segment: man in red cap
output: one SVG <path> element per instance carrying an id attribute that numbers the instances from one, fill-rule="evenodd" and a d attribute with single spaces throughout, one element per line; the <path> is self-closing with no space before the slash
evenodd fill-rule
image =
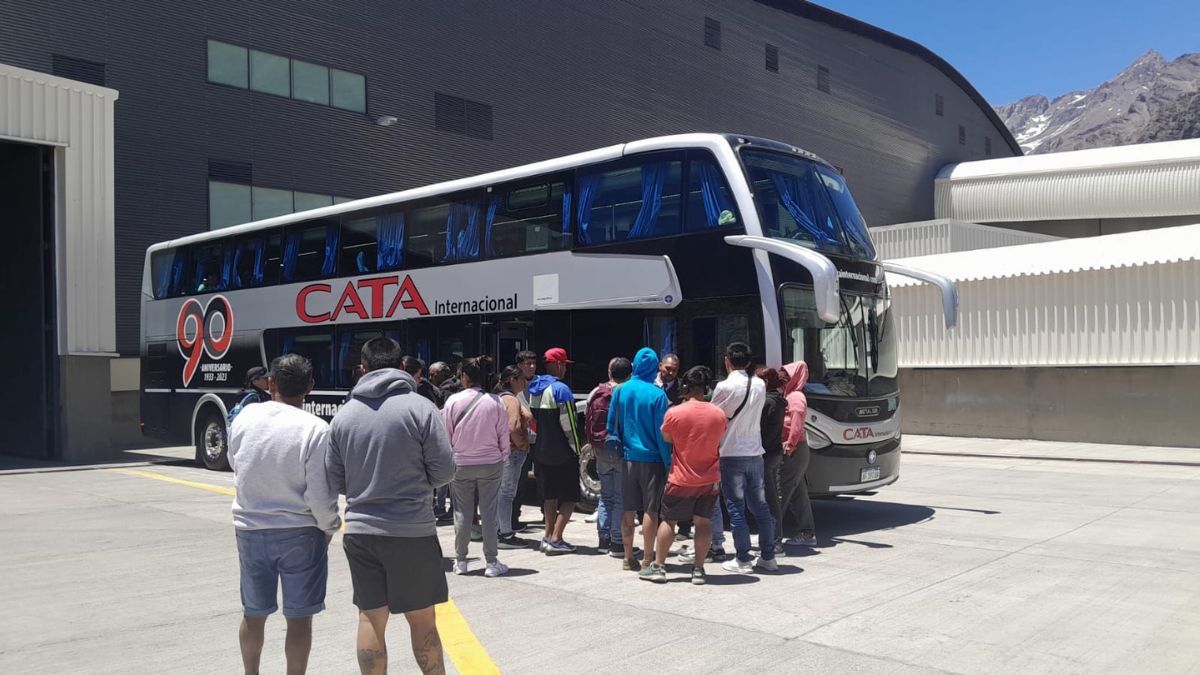
<path id="1" fill-rule="evenodd" d="M 546 374 L 534 378 L 528 385 L 529 404 L 534 416 L 538 432 L 532 448 L 539 491 L 542 496 L 545 521 L 545 534 L 539 549 L 548 555 L 571 553 L 576 549 L 562 539 L 564 529 L 581 495 L 578 464 L 581 444 L 577 427 L 574 397 L 569 387 L 559 379 L 565 376 L 567 365 L 571 363 L 564 348 L 556 347 L 547 350 L 544 355 Z"/>

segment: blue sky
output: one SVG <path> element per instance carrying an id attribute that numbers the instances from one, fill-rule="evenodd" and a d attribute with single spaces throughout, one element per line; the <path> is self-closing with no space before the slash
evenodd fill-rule
<path id="1" fill-rule="evenodd" d="M 1155 49 L 1170 61 L 1183 53 L 1200 52 L 1200 0 L 1139 0 L 1135 2 L 1060 0 L 988 2 L 978 0 L 816 0 L 818 4 L 919 42 L 956 67 L 993 105 L 1006 104 L 1028 94 L 1042 94 L 1052 98 L 1072 90 L 1091 88 L 1112 77 L 1149 49 Z"/>

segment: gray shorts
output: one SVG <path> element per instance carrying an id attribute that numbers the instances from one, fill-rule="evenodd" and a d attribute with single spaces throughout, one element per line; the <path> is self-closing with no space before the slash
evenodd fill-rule
<path id="1" fill-rule="evenodd" d="M 643 511 L 657 517 L 659 513 L 666 481 L 666 468 L 661 462 L 640 462 L 624 461 L 622 487 L 622 511 Z"/>

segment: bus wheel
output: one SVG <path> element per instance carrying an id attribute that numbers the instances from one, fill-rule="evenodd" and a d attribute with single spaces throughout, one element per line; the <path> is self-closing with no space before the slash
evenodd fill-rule
<path id="1" fill-rule="evenodd" d="M 577 511 L 588 513 L 594 512 L 598 506 L 600 495 L 600 483 L 596 468 L 596 461 L 595 452 L 590 444 L 584 446 L 579 459 L 581 498 L 576 507 Z"/>
<path id="2" fill-rule="evenodd" d="M 219 414 L 210 408 L 201 413 L 197 421 L 195 439 L 197 456 L 207 469 L 217 471 L 229 471 L 227 434 L 224 421 Z"/>

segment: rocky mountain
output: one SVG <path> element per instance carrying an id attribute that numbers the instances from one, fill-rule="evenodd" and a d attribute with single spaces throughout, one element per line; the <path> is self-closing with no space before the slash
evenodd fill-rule
<path id="1" fill-rule="evenodd" d="M 1027 154 L 1033 154 L 1119 145 L 1141 142 L 1200 137 L 1200 54 L 1187 54 L 1168 62 L 1156 51 L 1150 50 L 1114 78 L 1091 90 L 1073 91 L 1050 100 L 1040 95 L 1029 96 L 995 109 Z"/>

